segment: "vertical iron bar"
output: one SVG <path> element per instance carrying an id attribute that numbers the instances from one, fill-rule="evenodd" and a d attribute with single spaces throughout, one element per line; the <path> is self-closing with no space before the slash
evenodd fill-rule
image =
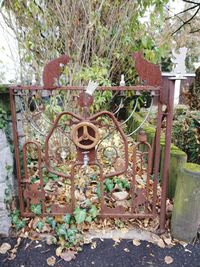
<path id="1" fill-rule="evenodd" d="M 173 121 L 173 112 L 174 92 L 174 81 L 170 79 L 169 86 L 169 92 L 167 110 L 166 124 L 165 139 L 164 161 L 163 168 L 162 187 L 161 205 L 160 216 L 160 231 L 161 233 L 165 231 L 166 211 L 167 187 L 168 188 L 169 169 L 170 153 L 171 140 L 171 136 Z"/>
<path id="2" fill-rule="evenodd" d="M 27 143 L 26 142 L 23 146 L 22 150 L 23 152 L 23 158 L 24 172 L 25 184 L 25 188 L 28 192 L 29 188 L 29 185 L 28 187 L 29 183 L 28 180 L 29 176 L 29 172 L 27 166 L 27 151 L 26 147 Z M 28 196 L 26 199 L 26 210 L 30 211 L 30 199 Z"/>
<path id="3" fill-rule="evenodd" d="M 156 214 L 156 206 L 157 192 L 158 176 L 160 161 L 160 140 L 161 132 L 162 114 L 162 105 L 159 100 L 158 105 L 158 113 L 157 122 L 156 133 L 154 143 L 154 151 L 156 153 L 151 155 L 156 157 L 154 157 L 154 166 L 153 173 L 154 177 L 153 190 L 153 214 Z"/>
<path id="4" fill-rule="evenodd" d="M 21 184 L 21 180 L 20 161 L 19 141 L 18 138 L 17 123 L 16 108 L 15 101 L 15 97 L 11 88 L 9 88 L 10 103 L 11 113 L 12 123 L 13 135 L 14 151 L 16 167 L 17 174 L 18 188 L 19 199 L 20 209 L 20 214 L 22 215 L 24 211 L 24 207 L 22 191 Z"/>

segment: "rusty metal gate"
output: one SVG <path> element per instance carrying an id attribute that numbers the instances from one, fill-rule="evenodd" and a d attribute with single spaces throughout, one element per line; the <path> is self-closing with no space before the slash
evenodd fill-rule
<path id="1" fill-rule="evenodd" d="M 137 54 L 135 54 L 135 66 L 141 80 L 146 81 L 148 85 L 127 86 L 97 87 L 97 94 L 109 91 L 118 94 L 121 102 L 114 112 L 106 111 L 94 112 L 95 94 L 92 96 L 85 91 L 85 87 L 65 86 L 47 86 L 47 80 L 51 78 L 51 73 L 44 75 L 44 86 L 13 86 L 9 88 L 13 128 L 13 132 L 20 210 L 22 216 L 33 216 L 32 206 L 40 204 L 42 215 L 61 215 L 67 213 L 72 213 L 76 205 L 83 205 L 88 198 L 99 206 L 99 216 L 106 217 L 138 218 L 153 217 L 160 213 L 160 229 L 165 230 L 166 199 L 167 189 L 173 109 L 173 103 L 174 85 L 172 80 L 169 88 L 163 88 L 161 74 L 159 68 L 143 59 L 137 60 Z M 134 126 L 131 133 L 127 133 L 126 122 L 133 116 L 136 111 L 138 100 L 142 92 L 148 93 L 151 100 L 151 103 L 140 125 Z M 133 109 L 125 121 L 120 121 L 117 116 L 123 104 L 124 91 L 130 91 L 135 94 Z M 156 113 L 155 136 L 147 143 L 147 136 L 143 128 L 153 108 Z M 165 140 L 164 158 L 162 166 L 163 170 L 160 170 L 161 149 L 160 144 L 161 134 Z M 161 128 L 163 120 L 165 120 L 165 134 Z M 160 187 L 159 177 L 162 172 L 162 187 Z"/>

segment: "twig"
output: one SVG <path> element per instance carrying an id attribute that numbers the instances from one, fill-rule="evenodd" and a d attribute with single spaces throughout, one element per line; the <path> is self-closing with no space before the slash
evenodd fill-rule
<path id="1" fill-rule="evenodd" d="M 192 31 L 189 32 L 191 33 L 195 33 L 200 31 L 200 28 Z"/>
<path id="2" fill-rule="evenodd" d="M 191 21 L 196 15 L 199 11 L 200 10 L 200 6 L 199 6 L 195 13 L 187 20 L 175 31 L 171 34 L 172 36 L 176 33 L 183 27 Z"/>
<path id="3" fill-rule="evenodd" d="M 62 258 L 55 263 L 57 264 L 63 260 Z"/>
<path id="4" fill-rule="evenodd" d="M 200 3 L 194 1 L 188 0 L 183 0 L 183 2 L 194 4 L 200 5 Z"/>
<path id="5" fill-rule="evenodd" d="M 50 247 L 49 249 L 42 251 L 41 252 L 41 253 L 45 253 L 49 251 L 50 251 Z"/>

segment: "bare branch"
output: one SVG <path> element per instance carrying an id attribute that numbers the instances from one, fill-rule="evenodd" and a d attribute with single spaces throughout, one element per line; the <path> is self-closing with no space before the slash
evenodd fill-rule
<path id="1" fill-rule="evenodd" d="M 175 31 L 171 34 L 172 36 L 176 33 L 183 27 L 187 24 L 196 16 L 200 9 L 200 6 L 199 6 L 195 13 L 187 20 Z"/>
<path id="2" fill-rule="evenodd" d="M 195 29 L 197 30 L 193 30 L 189 32 L 191 33 L 194 34 L 192 33 L 200 32 L 200 29 Z"/>
<path id="3" fill-rule="evenodd" d="M 193 1 L 189 0 L 183 0 L 183 2 L 189 3 L 193 4 L 198 5 L 200 6 L 200 3 L 198 2 Z"/>

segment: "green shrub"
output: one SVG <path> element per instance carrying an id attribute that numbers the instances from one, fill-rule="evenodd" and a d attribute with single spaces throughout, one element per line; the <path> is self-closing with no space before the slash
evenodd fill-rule
<path id="1" fill-rule="evenodd" d="M 175 115 L 173 126 L 172 139 L 173 143 L 186 153 L 188 157 L 188 162 L 191 162 L 200 164 L 200 112 L 198 111 L 188 111 L 184 114 L 180 115 L 181 114 Z"/>

